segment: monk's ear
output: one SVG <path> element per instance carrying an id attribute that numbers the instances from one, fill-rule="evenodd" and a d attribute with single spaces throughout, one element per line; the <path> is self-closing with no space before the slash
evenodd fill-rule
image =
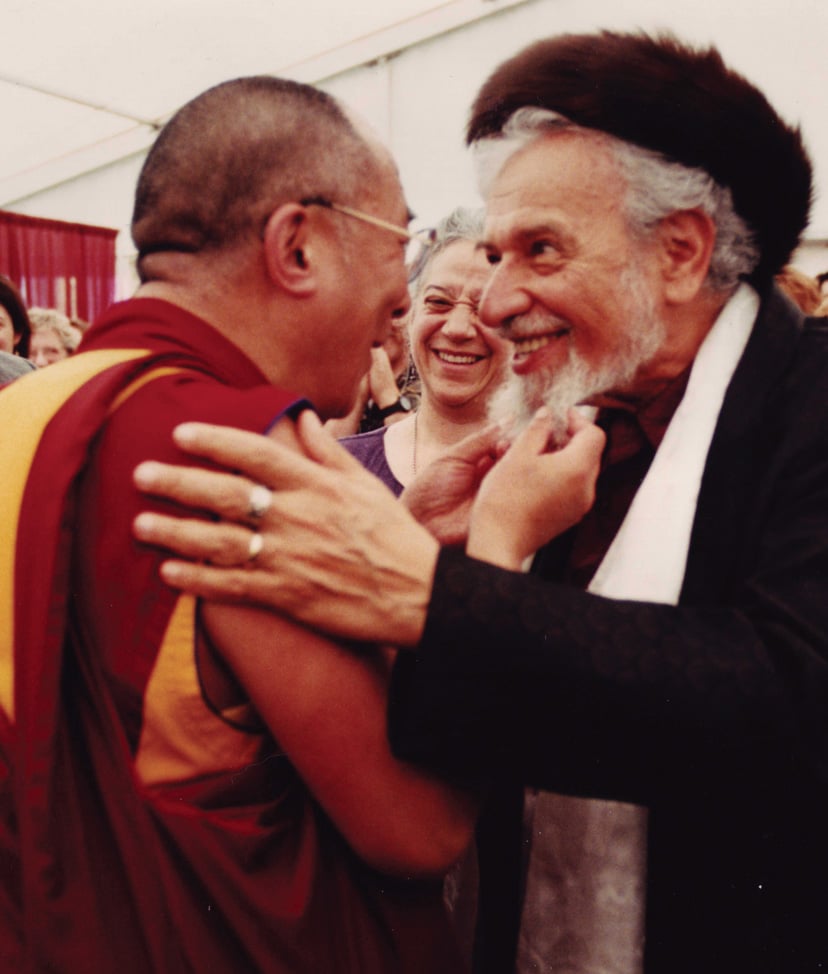
<path id="1" fill-rule="evenodd" d="M 297 297 L 307 297 L 314 293 L 318 283 L 316 261 L 317 251 L 314 230 L 306 208 L 297 203 L 287 203 L 274 210 L 265 225 L 263 236 L 264 258 L 267 272 L 272 282 L 283 290 Z"/>
<path id="2" fill-rule="evenodd" d="M 716 236 L 715 224 L 708 215 L 697 209 L 675 211 L 663 219 L 659 226 L 660 251 L 664 296 L 668 304 L 684 304 L 694 299 L 701 289 L 707 276 Z"/>

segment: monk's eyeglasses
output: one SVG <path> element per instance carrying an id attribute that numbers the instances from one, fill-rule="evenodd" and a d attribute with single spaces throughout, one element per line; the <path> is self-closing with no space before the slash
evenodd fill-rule
<path id="1" fill-rule="evenodd" d="M 320 206 L 359 220 L 366 223 L 391 232 L 407 242 L 405 261 L 407 267 L 412 268 L 421 266 L 435 241 L 436 233 L 435 229 L 429 229 L 413 232 L 377 217 L 347 206 L 335 203 L 324 197 L 318 196 L 303 199 L 299 202 L 303 206 Z"/>

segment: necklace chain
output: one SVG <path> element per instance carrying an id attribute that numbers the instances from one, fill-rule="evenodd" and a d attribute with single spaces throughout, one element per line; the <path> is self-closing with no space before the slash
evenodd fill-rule
<path id="1" fill-rule="evenodd" d="M 418 428 L 418 412 L 415 412 L 413 418 L 413 432 L 412 455 L 411 461 L 412 477 L 416 476 L 417 470 L 417 450 Z"/>

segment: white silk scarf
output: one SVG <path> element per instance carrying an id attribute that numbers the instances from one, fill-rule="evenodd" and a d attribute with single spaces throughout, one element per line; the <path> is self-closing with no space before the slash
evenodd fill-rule
<path id="1" fill-rule="evenodd" d="M 710 445 L 727 388 L 749 338 L 759 307 L 759 297 L 751 287 L 743 283 L 726 304 L 698 351 L 684 396 L 674 414 L 645 478 L 636 494 L 624 520 L 588 588 L 590 592 L 611 598 L 677 604 L 684 577 L 690 538 L 698 495 Z"/>
<path id="2" fill-rule="evenodd" d="M 647 809 L 631 804 L 568 797 L 527 789 L 524 820 L 526 841 L 531 842 L 516 972 L 526 974 L 640 974 L 643 966 Z M 685 573 L 691 532 L 706 460 L 726 391 L 750 336 L 760 304 L 756 292 L 743 283 L 726 304 L 697 353 L 686 390 L 643 481 L 618 532 L 587 590 L 608 598 L 677 604 Z"/>

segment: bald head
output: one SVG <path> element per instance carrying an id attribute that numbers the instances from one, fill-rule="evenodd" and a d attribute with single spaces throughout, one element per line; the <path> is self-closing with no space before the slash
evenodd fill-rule
<path id="1" fill-rule="evenodd" d="M 131 232 L 138 252 L 138 270 L 143 282 L 153 277 L 151 255 L 167 253 L 197 254 L 223 251 L 259 234 L 269 214 L 282 203 L 318 196 L 349 197 L 356 194 L 384 160 L 332 97 L 310 86 L 266 76 L 239 79 L 216 86 L 189 102 L 167 123 L 147 157 L 138 181 Z"/>

